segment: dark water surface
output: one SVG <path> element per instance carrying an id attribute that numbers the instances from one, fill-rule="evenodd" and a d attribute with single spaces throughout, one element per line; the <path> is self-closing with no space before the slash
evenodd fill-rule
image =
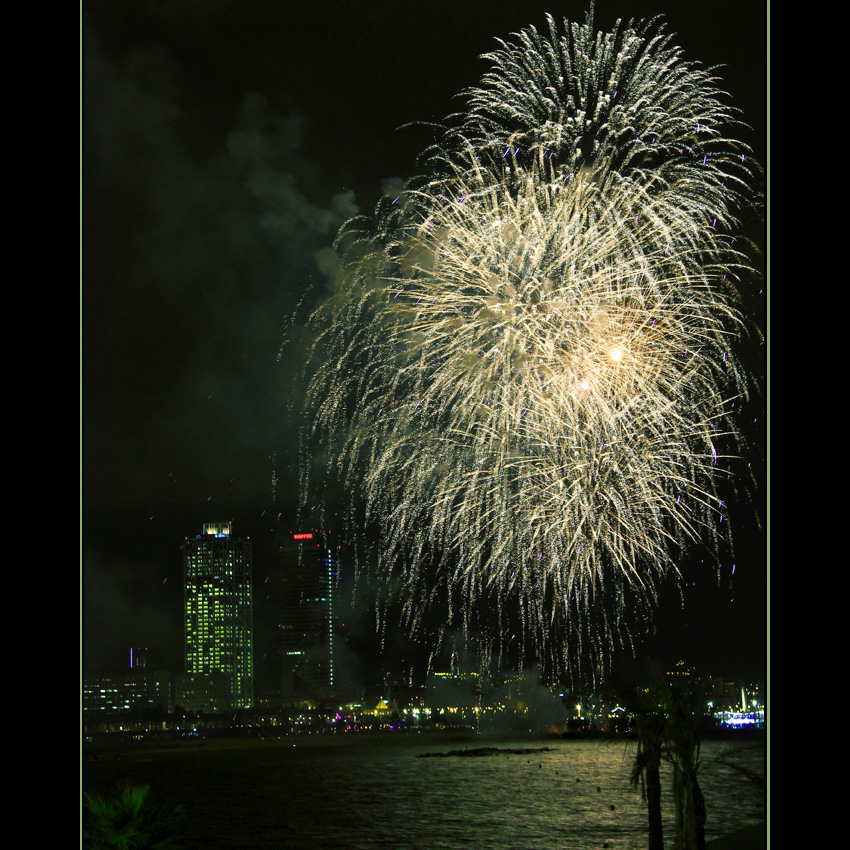
<path id="1" fill-rule="evenodd" d="M 514 741 L 453 743 L 427 736 L 388 738 L 373 735 L 358 738 L 304 737 L 229 746 L 210 744 L 186 749 L 126 752 L 119 759 L 85 763 L 83 782 L 85 791 L 109 792 L 119 783 L 148 784 L 158 800 L 173 799 L 185 805 L 181 833 L 186 849 L 231 850 L 290 848 L 309 850 L 453 850 L 460 847 L 481 850 L 602 850 L 646 850 L 646 805 L 628 781 L 636 744 L 598 741 Z M 736 748 L 739 763 L 764 776 L 764 746 L 711 741 L 703 745 L 700 777 L 708 812 L 706 832 L 709 840 L 764 820 L 764 798 L 751 781 L 718 760 Z M 420 754 L 486 746 L 534 749 L 524 754 L 500 753 L 483 757 L 419 758 Z M 663 773 L 665 844 L 673 847 L 672 781 L 669 772 Z"/>

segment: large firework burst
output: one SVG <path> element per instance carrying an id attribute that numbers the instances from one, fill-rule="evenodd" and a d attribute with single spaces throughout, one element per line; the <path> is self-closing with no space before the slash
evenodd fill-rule
<path id="1" fill-rule="evenodd" d="M 717 449 L 722 437 L 736 434 L 730 408 L 747 390 L 733 350 L 742 326 L 732 289 L 736 273 L 745 263 L 720 228 L 732 221 L 742 172 L 723 167 L 732 159 L 697 150 L 695 121 L 713 126 L 724 114 L 709 80 L 643 26 L 591 39 L 589 24 L 558 40 L 551 19 L 552 41 L 543 40 L 532 30 L 520 35 L 518 46 L 491 56 L 497 66 L 471 94 L 471 112 L 432 160 L 433 175 L 377 216 L 377 225 L 362 233 L 346 229 L 347 259 L 340 276 L 341 297 L 316 313 L 320 356 L 307 393 L 314 435 L 327 450 L 327 465 L 382 534 L 376 550 L 382 575 L 400 577 L 408 627 L 417 629 L 431 606 L 440 606 L 446 626 L 459 624 L 506 640 L 517 631 L 535 652 L 566 668 L 592 657 L 594 666 L 649 611 L 657 583 L 693 541 L 717 542 L 720 504 L 716 483 L 725 468 Z M 605 103 L 607 133 L 595 148 L 588 139 Z M 666 69 L 664 92 L 652 98 L 646 79 Z M 636 139 L 649 128 L 661 135 L 652 154 Z M 530 148 L 524 163 L 516 154 L 519 139 Z M 509 138 L 508 156 L 493 156 Z"/>

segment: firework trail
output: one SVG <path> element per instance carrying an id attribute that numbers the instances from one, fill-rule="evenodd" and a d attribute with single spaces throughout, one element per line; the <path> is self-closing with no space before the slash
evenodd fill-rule
<path id="1" fill-rule="evenodd" d="M 308 389 L 312 439 L 327 449 L 322 486 L 335 476 L 382 537 L 376 551 L 382 576 L 400 577 L 406 624 L 412 631 L 427 625 L 427 611 L 439 610 L 445 624 L 489 634 L 501 646 L 517 633 L 526 649 L 562 668 L 577 668 L 581 658 L 598 670 L 612 644 L 628 641 L 635 624 L 650 614 L 657 584 L 692 542 L 718 543 L 718 479 L 725 472 L 719 446 L 736 435 L 730 408 L 748 389 L 732 352 L 743 327 L 730 284 L 747 262 L 713 221 L 731 222 L 742 171 L 723 170 L 721 155 L 701 170 L 693 163 L 697 142 L 677 158 L 670 153 L 696 118 L 714 123 L 723 113 L 706 76 L 679 60 L 662 37 L 644 38 L 631 28 L 593 41 L 588 26 L 557 42 L 552 20 L 551 43 L 529 30 L 516 46 L 491 55 L 497 66 L 471 94 L 471 111 L 440 150 L 430 152 L 431 176 L 380 212 L 371 226 L 355 221 L 341 236 L 347 255 L 340 277 L 341 296 L 316 313 L 316 365 Z M 606 135 L 590 155 L 575 115 L 608 100 L 601 78 L 614 88 L 632 129 Z M 654 123 L 665 132 L 652 169 L 635 133 Z M 677 90 L 653 101 L 645 86 L 660 64 Z M 527 161 L 495 154 L 508 137 L 528 143 Z M 558 71 L 571 86 L 544 85 Z M 305 504 L 314 498 L 305 465 Z M 610 103 L 603 129 L 615 120 Z"/>

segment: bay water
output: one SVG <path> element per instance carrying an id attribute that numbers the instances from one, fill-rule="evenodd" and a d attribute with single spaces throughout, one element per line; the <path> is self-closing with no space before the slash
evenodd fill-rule
<path id="1" fill-rule="evenodd" d="M 300 736 L 238 745 L 217 742 L 176 749 L 130 751 L 84 765 L 83 790 L 109 793 L 122 784 L 148 784 L 157 801 L 173 800 L 185 807 L 179 833 L 187 850 L 276 850 L 280 848 L 304 850 L 540 850 L 645 850 L 647 843 L 647 806 L 629 778 L 636 750 L 636 742 L 589 740 L 451 740 L 427 735 Z M 723 740 L 703 743 L 699 776 L 707 807 L 706 836 L 710 840 L 764 820 L 764 794 L 745 774 L 764 774 L 764 745 Z M 672 848 L 674 824 L 671 771 L 662 768 L 665 845 Z M 492 746 L 497 751 L 486 755 L 433 757 L 437 755 Z"/>

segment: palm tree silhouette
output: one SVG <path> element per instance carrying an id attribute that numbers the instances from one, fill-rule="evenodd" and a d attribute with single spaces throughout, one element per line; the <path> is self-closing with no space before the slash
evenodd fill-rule
<path id="1" fill-rule="evenodd" d="M 660 685 L 649 689 L 633 700 L 632 713 L 638 735 L 638 746 L 630 777 L 635 786 L 640 785 L 648 806 L 649 850 L 663 850 L 660 768 L 662 760 L 672 765 L 675 812 L 675 850 L 705 850 L 706 807 L 698 780 L 699 760 L 704 718 L 699 700 L 692 694 L 687 694 L 670 686 Z"/>
<path id="2" fill-rule="evenodd" d="M 157 807 L 148 802 L 149 785 L 139 786 L 128 786 L 122 789 L 117 796 L 112 798 L 94 793 L 85 793 L 85 806 L 84 847 L 88 850 L 168 850 L 180 850 L 181 846 L 173 831 L 182 814 L 182 807 L 174 804 L 167 804 Z"/>

